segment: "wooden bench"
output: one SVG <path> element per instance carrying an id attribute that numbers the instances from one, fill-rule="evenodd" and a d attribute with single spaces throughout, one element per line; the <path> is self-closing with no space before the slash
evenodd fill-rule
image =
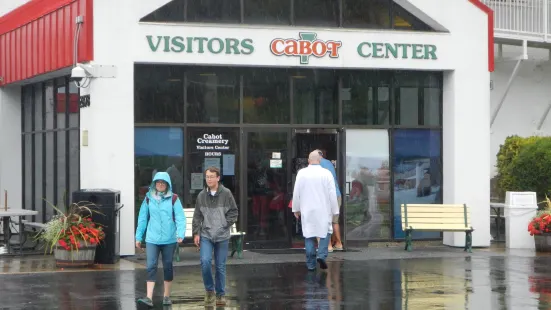
<path id="1" fill-rule="evenodd" d="M 474 230 L 471 225 L 470 211 L 466 204 L 401 204 L 402 229 L 406 234 L 406 243 L 405 250 L 412 251 L 412 232 L 415 231 L 466 232 L 466 237 L 464 250 L 472 254 L 472 233 Z"/>
<path id="2" fill-rule="evenodd" d="M 235 222 L 230 229 L 231 257 L 234 257 L 234 255 L 237 251 L 238 258 L 243 259 L 243 248 L 244 236 L 247 234 L 244 232 L 239 232 L 238 233 Z M 195 209 L 193 208 L 184 208 L 184 212 L 186 217 L 186 227 L 185 238 L 193 238 L 192 227 L 193 217 Z"/>

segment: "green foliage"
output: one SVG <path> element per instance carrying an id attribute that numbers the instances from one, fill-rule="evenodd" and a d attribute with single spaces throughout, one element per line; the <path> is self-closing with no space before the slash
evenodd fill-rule
<path id="1" fill-rule="evenodd" d="M 536 191 L 539 201 L 544 200 L 551 187 L 551 137 L 541 137 L 528 144 L 522 146 L 516 158 L 514 158 L 509 166 L 510 178 L 512 190 L 519 191 Z"/>
<path id="2" fill-rule="evenodd" d="M 505 142 L 500 147 L 500 149 L 497 155 L 497 161 L 496 165 L 498 172 L 497 176 L 495 178 L 495 194 L 501 199 L 505 198 L 506 191 L 515 191 L 526 187 L 522 181 L 514 178 L 511 170 L 515 160 L 519 155 L 521 151 L 525 146 L 530 145 L 540 140 L 550 138 L 535 136 L 525 138 L 514 135 L 506 138 Z M 541 198 L 545 195 L 541 196 L 539 192 L 537 196 Z"/>

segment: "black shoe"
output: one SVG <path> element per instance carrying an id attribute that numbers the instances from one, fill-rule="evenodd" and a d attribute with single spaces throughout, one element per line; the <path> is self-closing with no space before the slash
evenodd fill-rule
<path id="1" fill-rule="evenodd" d="M 327 265 L 327 263 L 325 262 L 326 261 L 320 258 L 318 258 L 317 261 L 319 264 L 321 269 L 324 270 L 328 268 Z"/>
<path id="2" fill-rule="evenodd" d="M 138 302 L 141 303 L 142 303 L 148 306 L 149 307 L 153 307 L 153 302 L 150 298 L 146 297 L 144 298 L 138 299 Z"/>

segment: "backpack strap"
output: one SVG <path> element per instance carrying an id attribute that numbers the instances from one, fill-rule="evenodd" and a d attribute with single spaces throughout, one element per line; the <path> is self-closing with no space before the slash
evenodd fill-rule
<path id="1" fill-rule="evenodd" d="M 175 215 L 174 207 L 176 200 L 177 202 L 178 196 L 177 194 L 173 194 L 172 197 L 172 207 L 173 205 L 172 212 L 174 222 L 176 222 Z"/>
<path id="2" fill-rule="evenodd" d="M 173 194 L 172 197 L 172 204 L 173 208 L 175 204 L 176 200 L 177 202 L 178 196 L 177 194 Z M 175 221 L 175 216 L 174 207 L 173 209 L 172 211 L 174 223 L 176 220 Z M 147 204 L 149 205 L 149 199 L 146 195 L 145 199 Z M 148 220 L 149 222 L 149 219 Z"/>

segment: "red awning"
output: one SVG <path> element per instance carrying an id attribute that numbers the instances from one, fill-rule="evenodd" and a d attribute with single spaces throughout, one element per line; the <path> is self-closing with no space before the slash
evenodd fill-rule
<path id="1" fill-rule="evenodd" d="M 78 51 L 78 61 L 83 62 L 93 60 L 93 0 L 32 0 L 0 18 L 0 86 L 16 82 L 61 69 L 72 66 L 73 62 L 73 40 L 76 27 L 76 16 L 84 16 L 84 22 L 81 27 Z"/>

